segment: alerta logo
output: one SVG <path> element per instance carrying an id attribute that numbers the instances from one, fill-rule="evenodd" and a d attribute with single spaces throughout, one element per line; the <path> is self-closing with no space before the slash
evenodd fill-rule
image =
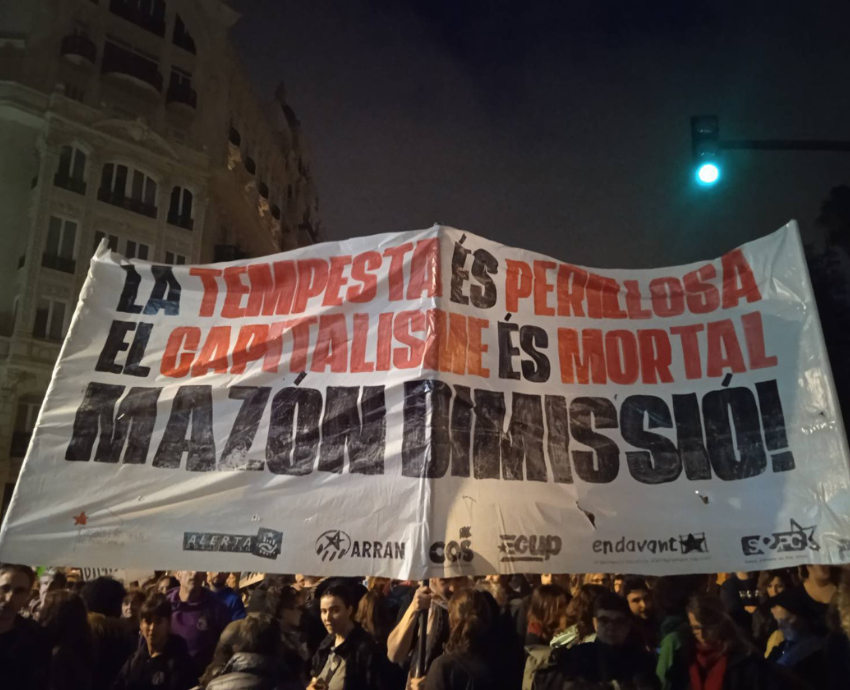
<path id="1" fill-rule="evenodd" d="M 440 541 L 433 543 L 430 548 L 429 553 L 430 560 L 434 563 L 439 564 L 443 564 L 447 562 L 454 564 L 458 563 L 463 564 L 471 562 L 474 557 L 474 553 L 471 547 L 471 527 L 462 527 L 459 531 L 459 538 L 448 542 Z"/>
<path id="2" fill-rule="evenodd" d="M 701 532 L 660 539 L 645 539 L 641 540 L 621 538 L 617 541 L 605 540 L 594 540 L 593 545 L 593 552 L 602 554 L 619 553 L 676 553 L 684 555 L 709 553 L 705 533 Z"/>

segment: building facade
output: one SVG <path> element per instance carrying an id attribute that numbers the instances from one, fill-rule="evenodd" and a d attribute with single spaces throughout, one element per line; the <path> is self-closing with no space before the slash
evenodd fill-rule
<path id="1" fill-rule="evenodd" d="M 269 254 L 311 244 L 321 239 L 316 191 L 300 126 L 280 86 L 269 103 L 256 98 L 226 35 L 239 15 L 220 0 L 0 0 L 0 243 L 0 480 L 3 513 L 7 506 L 92 254 L 102 240 L 125 257 L 170 264 L 205 263 Z"/>

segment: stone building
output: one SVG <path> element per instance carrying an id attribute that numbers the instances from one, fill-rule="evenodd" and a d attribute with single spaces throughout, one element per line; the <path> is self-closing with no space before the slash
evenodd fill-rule
<path id="1" fill-rule="evenodd" d="M 0 0 L 0 243 L 0 481 L 3 513 L 7 505 L 44 395 L 94 249 L 102 239 L 126 257 L 171 264 L 201 263 L 264 255 L 320 241 L 317 196 L 299 124 L 280 87 L 268 103 L 256 98 L 226 34 L 239 15 L 222 0 Z"/>

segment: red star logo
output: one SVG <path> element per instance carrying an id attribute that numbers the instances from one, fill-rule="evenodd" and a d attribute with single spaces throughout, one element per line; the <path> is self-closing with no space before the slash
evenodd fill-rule
<path id="1" fill-rule="evenodd" d="M 74 525 L 86 525 L 88 519 L 84 511 L 77 516 L 74 516 Z"/>

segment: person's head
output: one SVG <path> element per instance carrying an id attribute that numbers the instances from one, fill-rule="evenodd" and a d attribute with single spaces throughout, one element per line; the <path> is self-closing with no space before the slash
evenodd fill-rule
<path id="1" fill-rule="evenodd" d="M 121 618 L 123 602 L 126 591 L 122 583 L 109 577 L 99 577 L 86 583 L 82 590 L 81 596 L 89 612 L 98 613 L 108 617 Z"/>
<path id="2" fill-rule="evenodd" d="M 660 622 L 667 618 L 685 617 L 687 604 L 692 596 L 705 592 L 706 583 L 704 575 L 674 575 L 660 577 L 655 583 L 652 591 L 653 607 Z"/>
<path id="3" fill-rule="evenodd" d="M 331 585 L 323 592 L 320 601 L 320 613 L 322 622 L 329 633 L 342 637 L 346 637 L 354 625 L 355 603 L 355 598 L 348 587 L 341 583 Z"/>
<path id="4" fill-rule="evenodd" d="M 49 592 L 67 588 L 67 578 L 65 573 L 62 569 L 56 568 L 51 568 L 43 572 L 39 580 L 39 596 L 42 603 Z"/>
<path id="5" fill-rule="evenodd" d="M 627 602 L 631 613 L 642 620 L 647 620 L 651 619 L 653 610 L 651 592 L 646 582 L 643 578 L 635 577 L 629 577 L 624 580 L 620 594 Z"/>
<path id="6" fill-rule="evenodd" d="M 736 578 L 739 580 L 748 580 L 754 577 L 758 573 L 747 571 L 740 571 L 734 573 Z"/>
<path id="7" fill-rule="evenodd" d="M 556 585 L 562 588 L 569 597 L 570 593 L 571 577 L 569 574 L 553 574 L 544 574 L 540 576 L 540 584 L 545 585 Z"/>
<path id="8" fill-rule="evenodd" d="M 758 578 L 757 587 L 761 601 L 765 601 L 795 587 L 789 571 L 781 570 L 774 571 L 763 571 Z"/>
<path id="9" fill-rule="evenodd" d="M 199 571 L 176 571 L 176 577 L 180 586 L 181 591 L 190 594 L 195 593 L 202 589 L 206 578 L 206 573 Z"/>
<path id="10" fill-rule="evenodd" d="M 229 572 L 206 572 L 206 578 L 211 587 L 218 589 L 220 589 L 227 586 L 227 581 L 231 573 Z"/>
<path id="11" fill-rule="evenodd" d="M 156 585 L 156 589 L 159 593 L 166 594 L 167 592 L 180 586 L 179 580 L 172 575 L 165 575 L 160 577 Z"/>
<path id="12" fill-rule="evenodd" d="M 471 583 L 468 577 L 453 577 L 451 578 L 432 578 L 429 582 L 429 587 L 435 595 L 448 601 L 453 595 L 456 592 L 471 586 Z"/>
<path id="13" fill-rule="evenodd" d="M 612 575 L 605 573 L 588 573 L 584 575 L 583 584 L 597 585 L 611 590 L 612 582 Z"/>
<path id="14" fill-rule="evenodd" d="M 5 631 L 10 628 L 17 614 L 28 602 L 35 579 L 35 575 L 30 567 L 8 564 L 0 564 L 0 630 Z"/>
<path id="15" fill-rule="evenodd" d="M 537 586 L 532 595 L 528 615 L 528 624 L 535 624 L 539 627 L 541 636 L 548 641 L 559 630 L 563 624 L 568 603 L 568 598 L 566 592 L 555 584 Z"/>
<path id="16" fill-rule="evenodd" d="M 468 588 L 462 588 L 453 594 L 449 602 L 449 618 L 450 632 L 446 647 L 446 652 L 475 652 L 485 647 L 487 640 L 491 633 L 494 612 L 486 593 L 477 590 Z"/>
<path id="17" fill-rule="evenodd" d="M 586 637 L 594 632 L 593 620 L 594 606 L 596 600 L 601 594 L 610 591 L 606 588 L 598 585 L 581 585 L 567 607 L 565 624 L 566 628 L 576 624 L 579 637 Z"/>
<path id="18" fill-rule="evenodd" d="M 626 576 L 622 574 L 614 574 L 613 577 L 613 589 L 614 593 L 622 595 L 622 590 L 625 579 L 626 581 Z"/>
<path id="19" fill-rule="evenodd" d="M 686 610 L 691 634 L 695 643 L 699 646 L 723 655 L 731 650 L 747 647 L 743 641 L 738 627 L 726 612 L 725 608 L 718 596 L 703 594 L 692 597 L 688 603 Z"/>
<path id="20" fill-rule="evenodd" d="M 367 590 L 360 600 L 356 614 L 356 620 L 376 641 L 385 642 L 394 626 L 394 618 L 385 604 L 386 598 L 379 589 Z"/>
<path id="21" fill-rule="evenodd" d="M 631 629 L 632 620 L 627 602 L 620 596 L 611 592 L 604 592 L 597 597 L 594 603 L 593 624 L 599 642 L 608 645 L 619 645 L 624 643 Z"/>
<path id="22" fill-rule="evenodd" d="M 385 592 L 392 582 L 391 578 L 369 576 L 366 581 L 366 587 L 368 591 L 376 590 L 381 592 Z"/>
<path id="23" fill-rule="evenodd" d="M 149 652 L 163 652 L 171 631 L 171 623 L 172 607 L 166 596 L 158 592 L 154 592 L 143 602 L 139 611 L 140 631 L 148 647 Z"/>
<path id="24" fill-rule="evenodd" d="M 137 589 L 127 592 L 124 598 L 122 606 L 122 619 L 138 620 L 141 607 L 145 600 L 145 593 Z"/>
<path id="25" fill-rule="evenodd" d="M 801 571 L 802 579 L 809 580 L 820 585 L 837 584 L 839 573 L 839 569 L 828 565 L 809 565 L 801 567 Z"/>
<path id="26" fill-rule="evenodd" d="M 83 648 L 91 653 L 91 631 L 88 620 L 86 606 L 80 597 L 67 590 L 54 590 L 46 595 L 44 602 L 39 613 L 39 623 L 45 631 L 49 644 L 53 647 L 64 647 Z"/>
<path id="27" fill-rule="evenodd" d="M 230 572 L 226 580 L 226 586 L 234 590 L 239 590 L 239 574 L 235 572 Z"/>

